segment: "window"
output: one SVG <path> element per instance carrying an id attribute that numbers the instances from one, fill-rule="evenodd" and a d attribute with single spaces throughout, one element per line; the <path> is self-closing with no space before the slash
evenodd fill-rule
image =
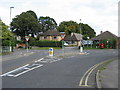
<path id="1" fill-rule="evenodd" d="M 44 36 L 44 39 L 47 39 L 47 36 Z"/>
<path id="2" fill-rule="evenodd" d="M 57 39 L 57 37 L 55 36 L 53 36 L 52 39 Z"/>

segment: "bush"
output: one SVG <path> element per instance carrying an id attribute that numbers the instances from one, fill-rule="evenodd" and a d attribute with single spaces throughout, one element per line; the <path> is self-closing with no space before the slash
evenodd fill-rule
<path id="1" fill-rule="evenodd" d="M 13 41 L 11 40 L 2 40 L 2 46 L 15 46 L 16 43 L 14 39 Z"/>
<path id="2" fill-rule="evenodd" d="M 107 48 L 116 48 L 116 39 L 112 38 L 110 39 L 106 39 L 99 42 L 102 43 L 103 43 L 106 49 Z"/>
<path id="3" fill-rule="evenodd" d="M 30 37 L 30 38 L 29 42 L 28 40 L 29 46 L 36 46 L 36 42 L 37 42 L 36 38 Z"/>
<path id="4" fill-rule="evenodd" d="M 35 42 L 35 46 L 44 47 L 62 47 L 62 42 L 60 41 L 49 41 L 45 40 L 43 41 L 37 41 Z"/>

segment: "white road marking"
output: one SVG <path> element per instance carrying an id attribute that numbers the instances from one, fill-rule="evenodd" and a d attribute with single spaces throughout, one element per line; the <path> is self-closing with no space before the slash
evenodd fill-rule
<path id="1" fill-rule="evenodd" d="M 34 62 L 39 62 L 45 58 L 42 58 L 36 61 Z"/>
<path id="2" fill-rule="evenodd" d="M 42 64 L 40 65 L 39 65 L 33 68 L 27 70 L 18 74 L 13 76 L 13 77 L 17 77 L 23 74 L 35 69 L 43 66 Z"/>
<path id="3" fill-rule="evenodd" d="M 44 66 L 42 64 L 32 64 L 32 65 L 38 65 L 32 68 L 26 67 L 29 66 L 29 64 L 27 64 L 23 66 L 8 72 L 4 74 L 0 75 L 2 77 L 2 76 L 13 76 L 13 77 L 17 77 L 27 72 L 31 71 L 32 70 L 36 69 L 37 68 Z M 22 72 L 17 74 L 17 75 L 11 74 L 13 73 L 20 70 L 21 69 L 25 70 L 25 71 Z M 26 70 L 25 70 L 26 69 Z"/>
<path id="4" fill-rule="evenodd" d="M 81 79 L 79 84 L 79 86 L 86 86 L 87 87 L 91 85 L 88 85 L 88 80 L 90 75 L 93 72 L 94 69 L 96 69 L 100 65 L 108 61 L 103 61 L 103 62 L 96 64 L 89 69 L 87 70 Z M 83 82 L 83 80 L 85 77 L 86 76 L 86 79 L 85 79 L 85 85 L 82 85 Z M 87 76 L 86 75 L 87 75 Z"/>
<path id="5" fill-rule="evenodd" d="M 5 76 L 11 73 L 19 70 L 29 65 L 30 64 L 27 64 L 23 66 L 13 70 L 8 72 L 1 75 L 0 76 Z"/>

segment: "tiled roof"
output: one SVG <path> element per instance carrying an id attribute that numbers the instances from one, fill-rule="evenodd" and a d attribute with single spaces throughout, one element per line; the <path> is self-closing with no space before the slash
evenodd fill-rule
<path id="1" fill-rule="evenodd" d="M 73 33 L 73 37 L 72 35 L 73 40 L 78 40 L 78 41 L 82 39 L 82 35 L 77 33 Z"/>
<path id="2" fill-rule="evenodd" d="M 71 35 L 66 35 L 68 36 L 65 36 L 64 40 L 67 41 L 72 41 L 72 39 Z"/>
<path id="3" fill-rule="evenodd" d="M 93 38 L 90 39 L 92 40 L 101 40 L 113 38 L 117 39 L 117 36 L 108 31 L 106 31 L 102 33 Z"/>
<path id="4" fill-rule="evenodd" d="M 60 36 L 60 32 L 56 30 L 49 30 L 47 31 L 40 35 L 45 36 Z"/>
<path id="5" fill-rule="evenodd" d="M 68 41 L 78 41 L 82 40 L 82 35 L 77 33 L 72 33 L 72 35 L 68 35 L 64 37 L 66 38 L 63 40 Z"/>

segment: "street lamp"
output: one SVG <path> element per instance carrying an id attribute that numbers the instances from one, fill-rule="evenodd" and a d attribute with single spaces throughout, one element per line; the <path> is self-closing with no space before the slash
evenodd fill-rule
<path id="1" fill-rule="evenodd" d="M 15 7 L 10 7 L 10 22 L 11 24 L 11 19 L 12 9 L 13 8 Z M 10 53 L 12 51 L 13 53 L 13 47 L 11 47 L 11 40 L 10 43 Z M 11 30 L 11 25 L 10 26 L 10 32 Z"/>
<path id="2" fill-rule="evenodd" d="M 81 18 L 80 21 L 80 32 L 82 35 L 81 26 Z"/>
<path id="3" fill-rule="evenodd" d="M 87 39 L 87 48 L 88 46 L 90 37 L 87 37 L 88 41 Z"/>
<path id="4" fill-rule="evenodd" d="M 11 18 L 12 12 L 12 8 L 13 8 L 15 7 L 10 7 L 10 21 L 11 23 Z"/>
<path id="5" fill-rule="evenodd" d="M 84 52 L 83 51 L 83 48 L 81 43 L 82 43 L 80 39 L 80 53 Z M 80 21 L 80 32 L 82 35 L 81 26 L 81 18 Z"/>

